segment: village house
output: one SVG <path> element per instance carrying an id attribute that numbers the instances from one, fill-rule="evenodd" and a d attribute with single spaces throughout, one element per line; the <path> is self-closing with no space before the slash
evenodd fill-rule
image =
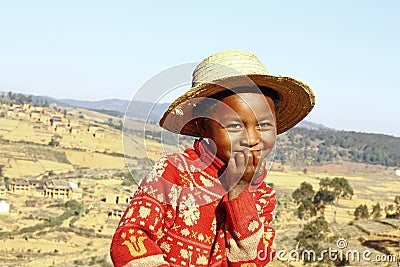
<path id="1" fill-rule="evenodd" d="M 70 131 L 71 134 L 74 135 L 79 134 L 80 132 L 80 127 L 78 126 L 71 126 Z"/>
<path id="2" fill-rule="evenodd" d="M 19 194 L 26 194 L 30 192 L 31 192 L 31 187 L 29 181 L 26 179 L 19 178 L 15 178 L 8 186 L 8 190 L 14 193 Z"/>
<path id="3" fill-rule="evenodd" d="M 71 127 L 75 127 L 79 126 L 79 122 L 78 121 L 74 121 L 69 119 L 68 121 L 68 125 L 66 126 Z"/>
<path id="4" fill-rule="evenodd" d="M 40 106 L 34 106 L 33 109 L 34 111 L 42 113 L 44 112 L 44 108 Z"/>
<path id="5" fill-rule="evenodd" d="M 17 113 L 17 117 L 21 118 L 25 118 L 26 116 L 26 114 L 24 110 L 18 110 Z"/>
<path id="6" fill-rule="evenodd" d="M 41 115 L 41 122 L 48 124 L 51 124 L 51 117 L 47 114 L 45 113 Z"/>
<path id="7" fill-rule="evenodd" d="M 121 191 L 121 192 L 117 194 L 115 193 L 107 193 L 106 197 L 101 199 L 102 202 L 113 204 L 129 204 L 133 198 L 133 194 L 135 194 L 131 191 L 129 190 L 127 191 Z"/>
<path id="8" fill-rule="evenodd" d="M 37 205 L 37 201 L 35 200 L 26 200 L 25 202 L 25 206 L 28 207 L 36 207 Z"/>
<path id="9" fill-rule="evenodd" d="M 88 132 L 91 133 L 96 133 L 97 129 L 98 131 L 99 129 L 98 125 L 94 124 L 90 124 L 88 127 Z"/>
<path id="10" fill-rule="evenodd" d="M 55 130 L 57 133 L 62 134 L 67 132 L 67 129 L 65 125 L 61 124 L 57 125 L 56 124 Z"/>
<path id="11" fill-rule="evenodd" d="M 12 109 L 8 109 L 7 114 L 7 116 L 11 117 L 14 116 L 14 110 Z"/>
<path id="12" fill-rule="evenodd" d="M 103 138 L 105 137 L 105 133 L 104 130 L 97 130 L 94 134 L 93 132 L 93 137 L 98 138 Z"/>
<path id="13" fill-rule="evenodd" d="M 63 180 L 48 180 L 50 181 L 45 181 L 44 186 L 44 196 L 47 197 L 57 199 L 78 199 L 82 198 L 83 193 L 83 189 L 76 187 L 78 186 L 72 186 L 71 188 L 71 183 L 67 181 Z"/>
<path id="14" fill-rule="evenodd" d="M 120 219 L 123 215 L 125 211 L 128 206 L 128 204 L 118 204 L 114 206 L 108 214 L 108 217 L 116 219 Z"/>
<path id="15" fill-rule="evenodd" d="M 54 127 L 55 128 L 59 125 L 63 124 L 62 119 L 60 116 L 52 116 L 50 120 L 50 125 Z"/>
<path id="16" fill-rule="evenodd" d="M 10 204 L 8 200 L 6 199 L 0 199 L 0 213 L 9 213 L 10 209 Z"/>
<path id="17" fill-rule="evenodd" d="M 43 197 L 44 195 L 44 182 L 41 180 L 37 180 L 31 179 L 33 180 L 28 180 L 29 183 L 32 191 L 32 195 L 36 196 L 37 197 Z"/>
<path id="18" fill-rule="evenodd" d="M 12 103 L 11 107 L 12 105 L 12 108 L 16 109 L 20 109 L 23 107 L 21 105 L 16 103 Z"/>
<path id="19" fill-rule="evenodd" d="M 70 185 L 69 185 L 68 181 L 62 180 L 48 180 L 50 181 L 45 181 L 44 186 L 44 196 L 47 197 L 57 199 L 57 198 L 64 199 L 68 199 L 70 198 L 72 194 Z"/>
<path id="20" fill-rule="evenodd" d="M 398 176 L 400 176 L 400 166 L 395 169 L 395 174 Z"/>
<path id="21" fill-rule="evenodd" d="M 41 119 L 41 112 L 37 111 L 32 111 L 30 114 L 31 119 L 38 121 L 42 120 Z"/>
<path id="22" fill-rule="evenodd" d="M 22 109 L 27 111 L 31 109 L 32 104 L 30 103 L 23 103 L 22 105 Z"/>
<path id="23" fill-rule="evenodd" d="M 75 188 L 73 187 L 71 188 L 72 192 L 72 197 L 70 198 L 75 199 L 82 199 L 83 195 L 83 189 L 81 188 Z"/>
<path id="24" fill-rule="evenodd" d="M 55 120 L 51 119 L 50 123 L 51 121 L 51 127 L 52 125 L 55 130 L 57 127 L 57 126 L 62 125 L 63 125 L 63 124 L 62 120 Z"/>

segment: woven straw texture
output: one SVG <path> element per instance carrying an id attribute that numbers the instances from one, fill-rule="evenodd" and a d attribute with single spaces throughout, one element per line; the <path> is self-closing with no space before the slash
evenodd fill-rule
<path id="1" fill-rule="evenodd" d="M 169 107 L 160 121 L 160 125 L 171 132 L 200 137 L 192 112 L 194 106 L 201 100 L 216 93 L 233 88 L 241 87 L 262 86 L 268 87 L 274 89 L 279 95 L 281 103 L 279 107 L 277 119 L 277 133 L 281 134 L 294 126 L 304 118 L 311 111 L 315 104 L 315 95 L 309 86 L 298 80 L 288 77 L 274 75 L 269 73 L 265 67 L 256 56 L 249 52 L 238 50 L 226 50 L 208 57 L 201 62 L 196 68 L 193 73 L 192 82 L 192 87 L 184 94 L 176 99 Z"/>

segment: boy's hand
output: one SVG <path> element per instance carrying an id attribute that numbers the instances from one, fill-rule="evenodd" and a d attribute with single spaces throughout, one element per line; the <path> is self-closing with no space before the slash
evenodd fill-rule
<path id="1" fill-rule="evenodd" d="M 264 160 L 260 160 L 262 156 L 260 151 L 251 151 L 247 148 L 242 152 L 238 152 L 234 153 L 229 162 L 226 173 L 226 180 L 230 189 L 233 185 L 233 188 L 229 192 L 228 198 L 230 199 L 234 198 L 240 194 L 245 188 L 249 186 L 253 179 L 256 178 L 262 174 L 265 168 L 266 163 Z"/>

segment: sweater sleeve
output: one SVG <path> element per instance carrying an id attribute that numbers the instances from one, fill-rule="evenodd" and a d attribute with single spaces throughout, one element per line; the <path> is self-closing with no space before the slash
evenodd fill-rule
<path id="1" fill-rule="evenodd" d="M 230 266 L 264 266 L 275 256 L 275 250 L 272 245 L 275 234 L 275 230 L 270 224 L 273 220 L 276 203 L 276 195 L 274 190 L 263 183 L 255 192 L 251 193 L 246 189 L 237 197 L 231 200 L 225 200 L 224 203 L 227 215 L 225 223 L 227 250 L 227 256 Z"/>
<path id="2" fill-rule="evenodd" d="M 167 205 L 159 202 L 139 189 L 126 210 L 117 228 L 112 240 L 111 249 L 111 257 L 115 267 L 130 266 L 140 266 L 145 267 L 162 266 L 171 266 L 164 260 L 163 253 L 161 249 L 156 242 L 163 234 L 163 226 L 168 223 L 168 217 L 172 217 L 171 214 L 166 214 L 172 212 Z"/>

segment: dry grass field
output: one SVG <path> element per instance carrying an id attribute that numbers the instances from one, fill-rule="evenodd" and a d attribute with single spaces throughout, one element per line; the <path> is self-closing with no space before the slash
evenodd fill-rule
<path id="1" fill-rule="evenodd" d="M 127 198 L 133 194 L 134 188 L 127 183 L 127 170 L 124 152 L 129 156 L 128 161 L 131 167 L 147 156 L 154 161 L 158 159 L 163 151 L 173 151 L 174 147 L 162 146 L 156 141 L 146 140 L 147 155 L 143 148 L 143 138 L 131 135 L 124 150 L 121 140 L 121 133 L 103 122 L 120 119 L 96 112 L 82 109 L 65 108 L 68 118 L 75 121 L 80 125 L 81 133 L 76 135 L 67 133 L 59 134 L 47 122 L 36 122 L 26 118 L 0 118 L 0 161 L 4 177 L 12 178 L 55 179 L 64 179 L 78 184 L 83 190 L 83 198 L 78 200 L 83 208 L 81 213 L 63 217 L 67 212 L 65 205 L 66 200 L 55 200 L 28 194 L 22 195 L 8 193 L 6 197 L 11 204 L 10 214 L 0 214 L 0 266 L 112 266 L 109 257 L 109 248 L 112 235 L 119 219 L 109 214 L 116 206 L 115 198 L 119 198 L 120 207 L 124 207 Z M 336 240 L 341 237 L 347 240 L 349 249 L 370 250 L 376 255 L 382 252 L 384 248 L 391 253 L 399 253 L 400 223 L 397 219 L 383 219 L 377 222 L 371 221 L 354 221 L 354 209 L 361 204 L 366 204 L 371 212 L 373 205 L 379 202 L 382 208 L 394 202 L 395 196 L 400 195 L 400 179 L 386 170 L 364 165 L 345 163 L 343 169 L 338 166 L 328 166 L 310 167 L 306 174 L 288 166 L 270 171 L 266 181 L 273 184 L 278 193 L 279 204 L 277 217 L 274 224 L 277 231 L 276 244 L 277 249 L 284 249 L 288 251 L 296 247 L 295 237 L 301 229 L 302 222 L 295 214 L 296 207 L 291 198 L 291 194 L 304 180 L 312 185 L 318 191 L 320 180 L 324 178 L 344 177 L 349 181 L 355 191 L 352 200 L 339 200 L 338 206 L 328 206 L 325 211 L 325 217 L 331 227 L 330 241 L 325 245 L 335 247 Z M 104 133 L 104 137 L 95 137 L 87 131 L 88 126 L 95 122 Z M 274 260 L 270 266 L 303 266 L 303 262 L 285 262 Z M 57 133 L 61 136 L 58 146 L 50 146 L 49 142 Z M 359 262 L 350 265 L 359 266 L 376 266 L 375 263 Z M 132 129 L 141 129 L 144 123 L 132 122 Z M 35 201 L 34 207 L 27 205 L 27 201 Z M 395 266 L 393 262 L 378 266 Z M 145 170 L 138 170 L 140 176 Z M 334 212 L 336 221 L 332 222 Z"/>

